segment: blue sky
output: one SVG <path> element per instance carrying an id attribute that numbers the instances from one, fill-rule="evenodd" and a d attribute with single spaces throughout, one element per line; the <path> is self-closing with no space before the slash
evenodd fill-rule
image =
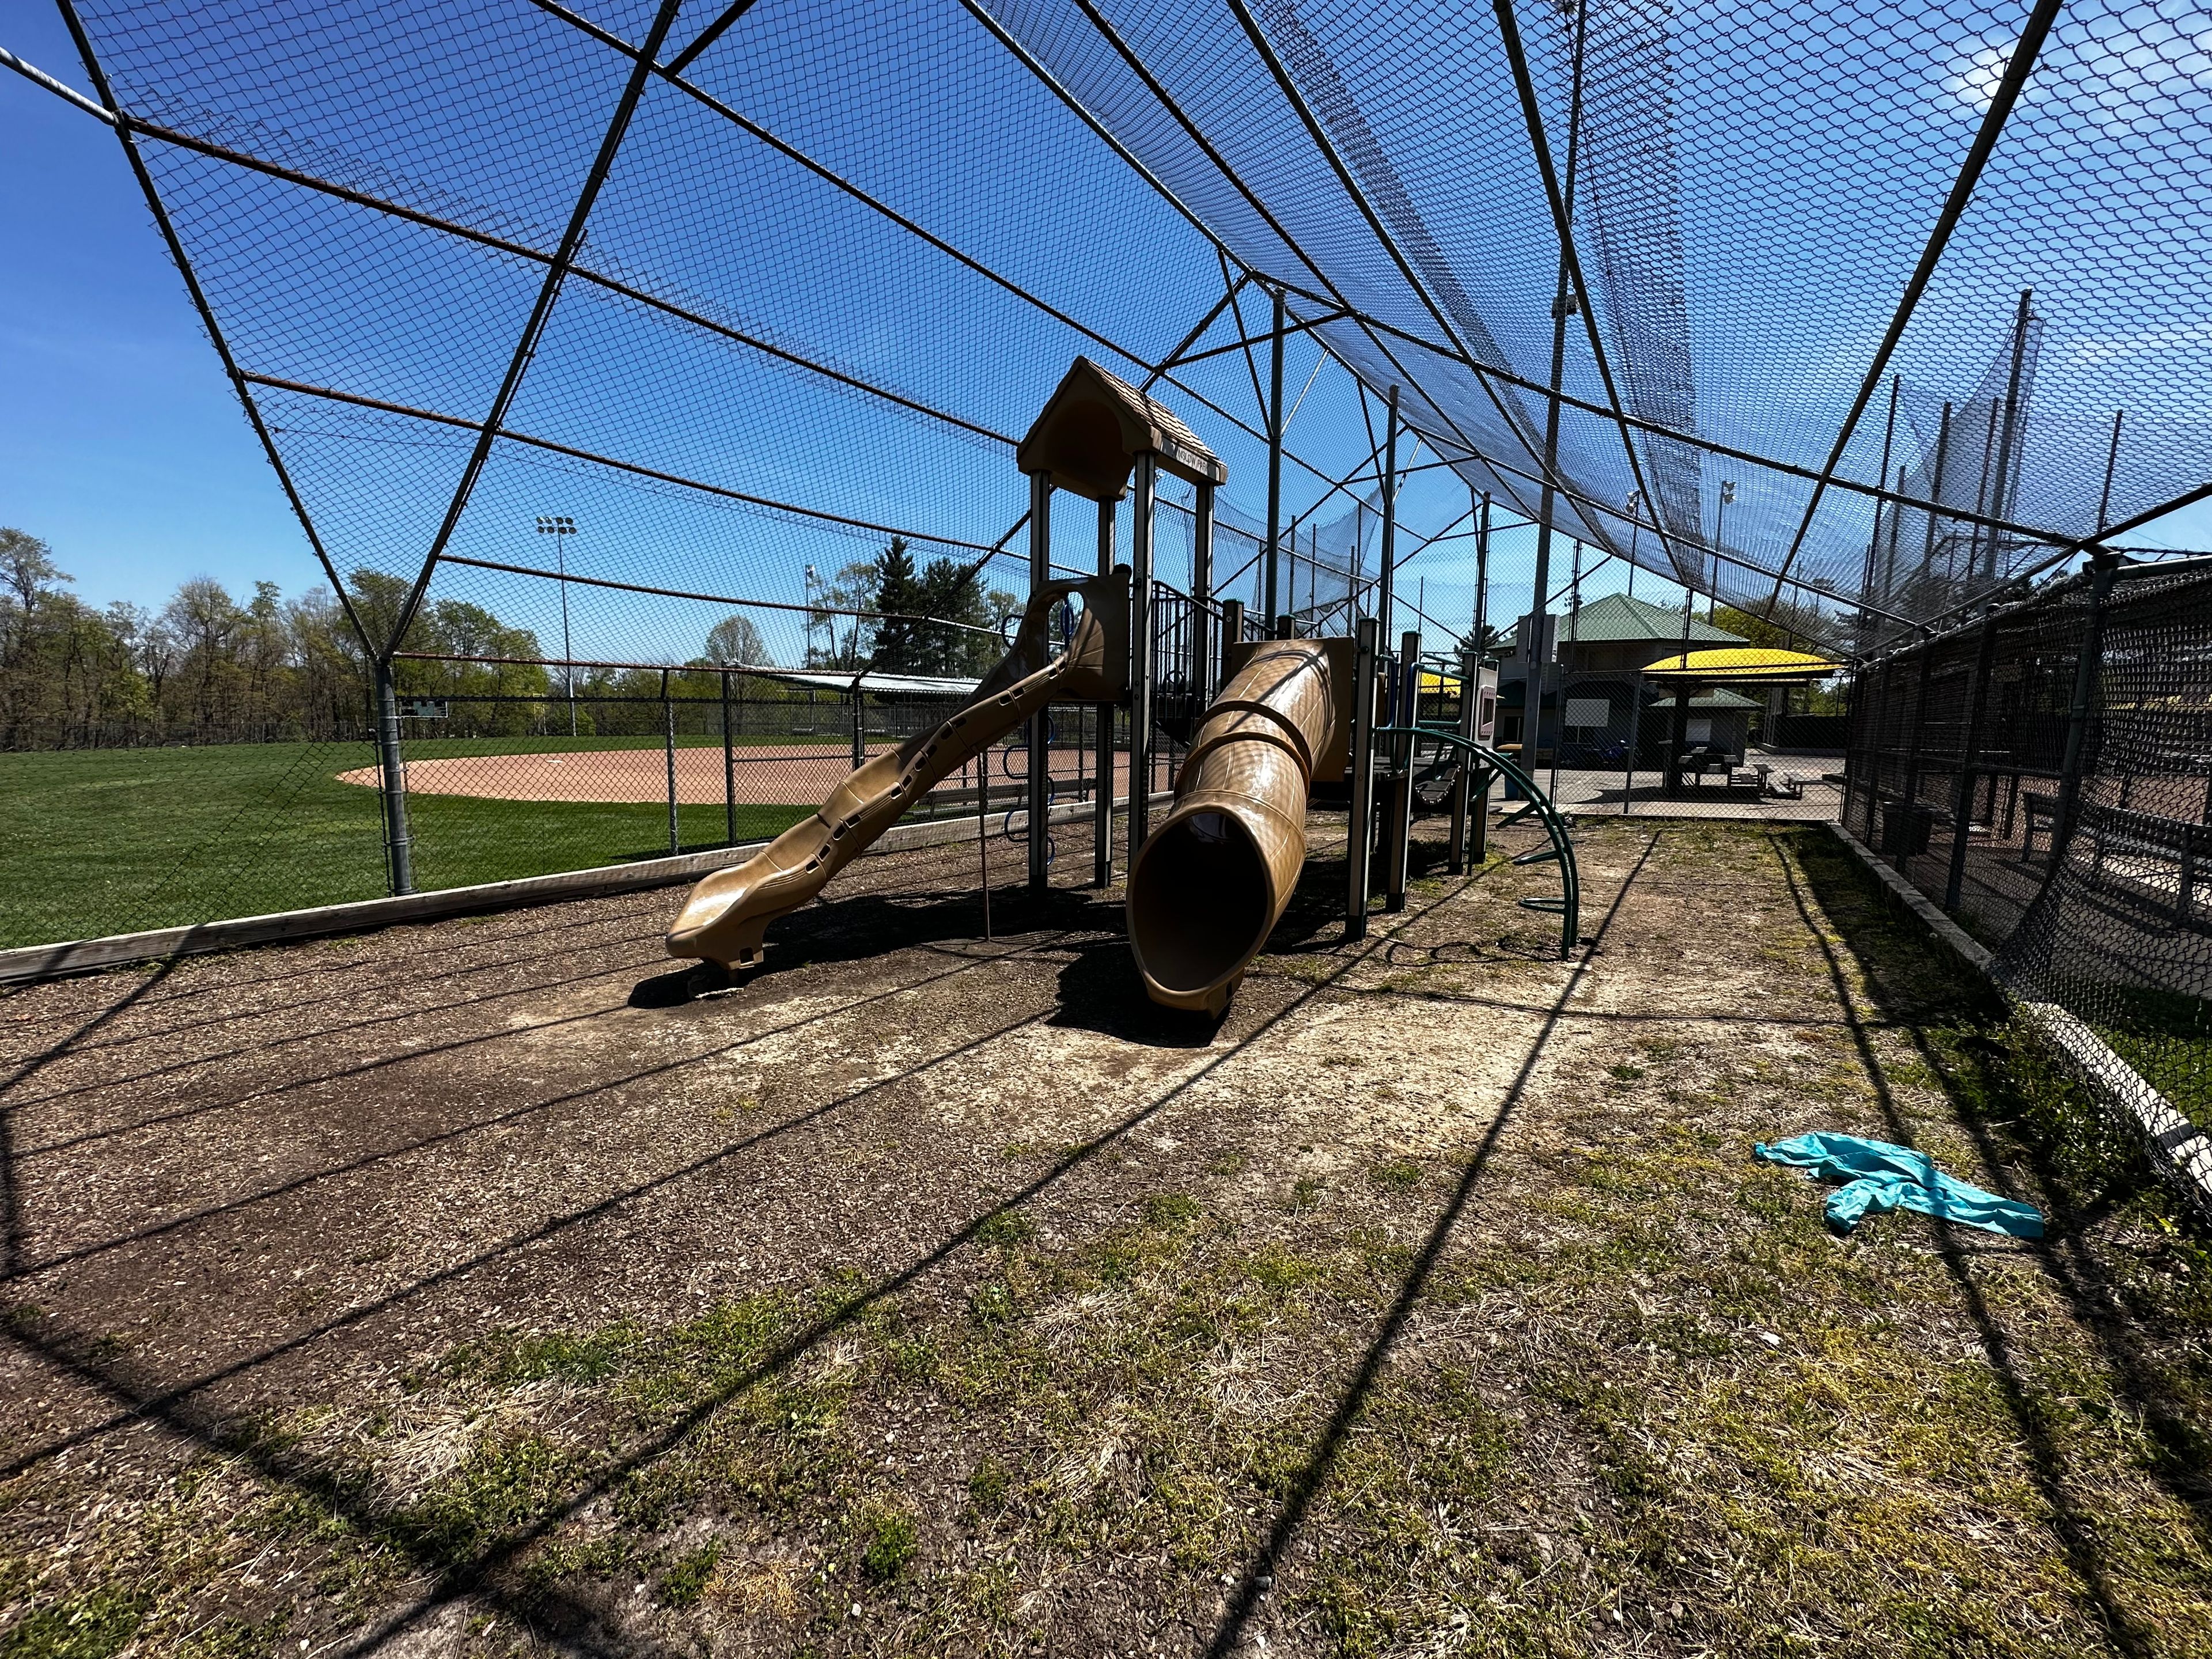
<path id="1" fill-rule="evenodd" d="M 0 76 L 0 204 L 9 251 L 0 264 L 0 334 L 12 395 L 0 401 L 0 520 L 45 538 L 87 599 L 159 603 L 184 577 L 210 574 L 240 592 L 264 579 L 295 592 L 319 580 L 314 563 L 204 339 L 110 131 L 22 80 Z M 58 17 L 41 7 L 11 11 L 4 45 L 66 81 L 88 84 Z M 1326 368 L 1295 437 L 1322 455 L 1343 453 L 1354 441 L 1357 415 L 1339 369 Z M 1456 544 L 1425 556 L 1405 582 L 1409 593 L 1426 574 L 1437 616 L 1463 612 L 1473 567 Z M 1503 535 L 1495 556 L 1492 616 L 1508 616 L 1527 605 L 1529 532 Z M 1408 493 L 1405 515 L 1414 527 L 1440 524 L 1458 510 L 1459 487 L 1437 479 Z M 2172 545 L 2212 545 L 2212 507 L 2198 507 L 2130 539 Z M 1249 512 L 1259 505 L 1249 453 L 1236 457 L 1232 497 Z M 828 484 L 807 498 L 866 512 L 879 503 L 853 501 Z M 1626 573 L 1609 564 L 1588 583 L 1589 594 L 1617 590 Z M 805 496 L 804 472 L 770 479 L 771 491 Z M 1667 584 L 1639 574 L 1638 593 L 1668 599 Z M 595 388 L 580 381 L 566 406 L 581 408 Z M 799 126 L 807 112 L 797 105 L 777 118 Z M 1565 580 L 1569 555 L 1560 546 L 1554 581 Z M 551 404 L 558 390 L 550 375 L 538 394 Z M 1294 389 L 1309 358 L 1292 355 Z M 1293 511 L 1308 493 L 1292 478 Z"/>

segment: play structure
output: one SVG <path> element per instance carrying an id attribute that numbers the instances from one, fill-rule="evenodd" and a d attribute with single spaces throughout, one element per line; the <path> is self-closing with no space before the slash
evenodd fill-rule
<path id="1" fill-rule="evenodd" d="M 1423 658 L 1415 633 L 1388 653 L 1371 617 L 1350 638 L 1291 639 L 1284 618 L 1261 639 L 1247 639 L 1243 605 L 1212 602 L 1210 589 L 1213 493 L 1227 470 L 1191 429 L 1157 402 L 1087 359 L 1079 358 L 1017 449 L 1030 481 L 1030 597 L 1012 647 L 962 705 L 934 727 L 854 768 L 817 811 L 744 863 L 706 877 L 688 896 L 665 939 L 669 953 L 739 969 L 761 961 L 769 925 L 802 906 L 940 781 L 1026 726 L 1029 884 L 1047 886 L 1049 705 L 1097 705 L 1098 778 L 1113 779 L 1114 714 L 1126 711 L 1129 734 L 1127 917 L 1132 951 L 1149 997 L 1165 1006 L 1219 1016 L 1290 903 L 1306 862 L 1309 805 L 1342 802 L 1347 813 L 1346 936 L 1361 937 L 1375 896 L 1393 910 L 1405 904 L 1413 818 L 1424 810 L 1450 813 L 1449 869 L 1484 858 L 1492 787 L 1521 798 L 1502 823 L 1534 817 L 1547 839 L 1513 861 L 1555 866 L 1561 891 L 1519 902 L 1561 916 L 1560 954 L 1572 950 L 1578 924 L 1578 885 L 1569 825 L 1529 776 L 1489 745 L 1496 674 L 1468 649 L 1455 660 Z M 1150 822 L 1155 713 L 1153 512 L 1161 471 L 1195 486 L 1191 659 L 1204 711 L 1176 778 L 1174 800 L 1155 832 Z M 1078 581 L 1050 579 L 1051 503 L 1057 489 L 1100 503 L 1099 573 Z M 1093 813 L 1095 886 L 1111 882 L 1113 790 L 1099 788 Z M 1133 491 L 1131 566 L 1112 564 L 1114 503 Z M 1422 721 L 1423 696 L 1442 696 L 1456 708 L 1450 724 Z M 1390 501 L 1386 491 L 1382 609 L 1389 603 Z M 1082 609 L 1055 652 L 1053 620 L 1079 599 Z"/>

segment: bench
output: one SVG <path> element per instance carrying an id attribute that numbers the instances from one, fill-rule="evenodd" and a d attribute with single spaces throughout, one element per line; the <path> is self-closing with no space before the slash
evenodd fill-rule
<path id="1" fill-rule="evenodd" d="M 2024 864 L 2036 857 L 2036 840 L 2039 824 L 2055 833 L 2058 799 L 2054 795 L 2022 790 L 2020 799 L 2023 821 L 2021 860 Z"/>
<path id="2" fill-rule="evenodd" d="M 2091 842 L 2091 871 L 2100 887 L 2169 915 L 2177 925 L 2191 926 L 2200 873 L 2212 857 L 2212 826 L 2132 808 L 2085 803 L 2079 807 L 2079 833 Z"/>

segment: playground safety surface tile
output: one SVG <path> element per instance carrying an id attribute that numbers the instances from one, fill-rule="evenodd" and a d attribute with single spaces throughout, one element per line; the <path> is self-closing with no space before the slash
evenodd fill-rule
<path id="1" fill-rule="evenodd" d="M 1342 944 L 1340 825 L 1319 817 L 1307 884 L 1218 1028 L 1146 1004 L 1120 935 L 1119 893 L 995 891 L 985 939 L 972 845 L 865 859 L 819 903 L 773 928 L 768 967 L 724 988 L 659 954 L 673 891 L 598 900 L 30 988 L 0 996 L 7 1271 L 0 1416 L 0 1650 L 10 1653 L 1281 1654 L 2212 1651 L 2212 1256 L 2173 1219 L 2135 1154 L 1817 829 L 1610 822 L 1582 832 L 1585 949 L 1559 962 L 1544 866 L 1445 878 L 1429 844 L 1407 908 Z M 2047 1206 L 2050 1238 L 2008 1242 L 1895 1215 L 1831 1237 L 1814 1187 L 1749 1158 L 1750 1143 L 1820 1127 L 1911 1142 L 1964 1178 Z"/>

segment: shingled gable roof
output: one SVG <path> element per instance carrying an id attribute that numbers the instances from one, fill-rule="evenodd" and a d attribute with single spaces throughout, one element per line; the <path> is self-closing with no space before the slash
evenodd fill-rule
<path id="1" fill-rule="evenodd" d="M 1679 644 L 1682 637 L 1682 617 L 1680 610 L 1662 606 L 1622 594 L 1609 594 L 1590 602 L 1559 623 L 1559 636 L 1561 645 L 1638 641 Z M 1726 646 L 1745 643 L 1741 637 L 1692 617 L 1689 636 L 1692 645 Z"/>
<path id="2" fill-rule="evenodd" d="M 1176 414 L 1087 357 L 1078 357 L 1017 449 L 1017 464 L 1024 473 L 1046 473 L 1054 486 L 1097 500 L 1116 499 L 1124 492 L 1135 454 L 1152 453 L 1161 470 L 1191 483 L 1218 484 L 1226 481 L 1227 467 Z"/>

